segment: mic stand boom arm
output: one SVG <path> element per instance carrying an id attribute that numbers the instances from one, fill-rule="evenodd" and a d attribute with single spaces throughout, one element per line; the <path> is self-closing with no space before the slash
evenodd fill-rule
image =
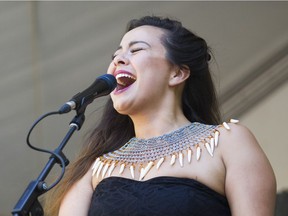
<path id="1" fill-rule="evenodd" d="M 51 170 L 56 162 L 62 166 L 61 160 L 64 160 L 65 168 L 69 163 L 69 161 L 63 153 L 62 151 L 69 140 L 75 131 L 76 130 L 80 130 L 85 120 L 84 110 L 81 112 L 77 112 L 77 115 L 73 119 L 70 124 L 70 128 L 66 135 L 58 147 L 52 152 L 56 153 L 50 157 L 49 160 L 41 172 L 36 180 L 31 181 L 24 192 L 12 211 L 12 215 L 17 216 L 43 216 L 44 212 L 42 207 L 38 200 L 38 197 L 48 191 L 47 189 L 47 185 L 45 182 L 45 180 Z M 61 158 L 55 157 L 55 155 L 61 156 Z"/>

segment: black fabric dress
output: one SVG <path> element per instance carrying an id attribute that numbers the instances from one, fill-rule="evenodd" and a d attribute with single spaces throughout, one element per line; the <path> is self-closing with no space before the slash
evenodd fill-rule
<path id="1" fill-rule="evenodd" d="M 229 216 L 231 215 L 228 203 L 226 198 L 203 184 L 195 180 L 186 178 L 170 177 L 163 176 L 144 181 L 137 181 L 130 179 L 119 177 L 110 177 L 105 179 L 100 182 L 94 191 L 89 212 L 89 216 L 157 216 Z"/>

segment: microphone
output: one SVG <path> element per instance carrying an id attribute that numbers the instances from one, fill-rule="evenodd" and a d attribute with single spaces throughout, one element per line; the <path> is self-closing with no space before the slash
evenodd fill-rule
<path id="1" fill-rule="evenodd" d="M 85 106 L 85 107 L 89 104 L 93 102 L 94 99 L 99 97 L 108 95 L 109 94 L 116 88 L 117 84 L 117 82 L 114 76 L 109 74 L 104 74 L 96 79 L 93 84 L 83 91 L 78 93 L 74 96 L 59 109 L 59 114 L 67 113 L 71 111 L 72 110 L 78 110 L 82 107 Z"/>

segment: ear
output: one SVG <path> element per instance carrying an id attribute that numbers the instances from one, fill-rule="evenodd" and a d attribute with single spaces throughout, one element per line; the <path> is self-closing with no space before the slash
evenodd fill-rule
<path id="1" fill-rule="evenodd" d="M 175 86 L 185 82 L 186 80 L 187 79 L 188 79 L 190 75 L 190 71 L 189 67 L 185 65 L 185 66 L 175 68 L 175 69 L 171 74 L 169 82 L 170 87 L 171 86 Z"/>

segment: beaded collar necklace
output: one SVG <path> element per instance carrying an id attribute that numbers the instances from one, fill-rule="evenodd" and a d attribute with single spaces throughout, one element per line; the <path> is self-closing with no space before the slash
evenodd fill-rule
<path id="1" fill-rule="evenodd" d="M 187 151 L 187 157 L 188 163 L 190 163 L 194 150 L 196 153 L 196 161 L 200 159 L 203 146 L 212 157 L 213 157 L 215 147 L 217 147 L 220 134 L 218 130 L 219 127 L 224 126 L 227 130 L 231 130 L 226 122 L 221 125 L 208 125 L 196 122 L 194 122 L 187 126 L 181 128 L 170 133 L 148 139 L 131 138 L 127 143 L 117 150 L 103 155 L 97 158 L 92 168 L 93 169 L 92 176 L 96 175 L 97 178 L 101 177 L 110 176 L 116 167 L 120 165 L 119 174 L 121 175 L 125 168 L 129 167 L 132 179 L 135 179 L 135 167 L 140 165 L 140 176 L 139 180 L 143 180 L 147 174 L 154 165 L 159 169 L 164 160 L 170 157 L 170 165 L 175 164 L 177 157 L 179 160 L 180 166 L 183 167 L 183 151 Z M 231 119 L 230 122 L 236 123 L 239 121 Z"/>

